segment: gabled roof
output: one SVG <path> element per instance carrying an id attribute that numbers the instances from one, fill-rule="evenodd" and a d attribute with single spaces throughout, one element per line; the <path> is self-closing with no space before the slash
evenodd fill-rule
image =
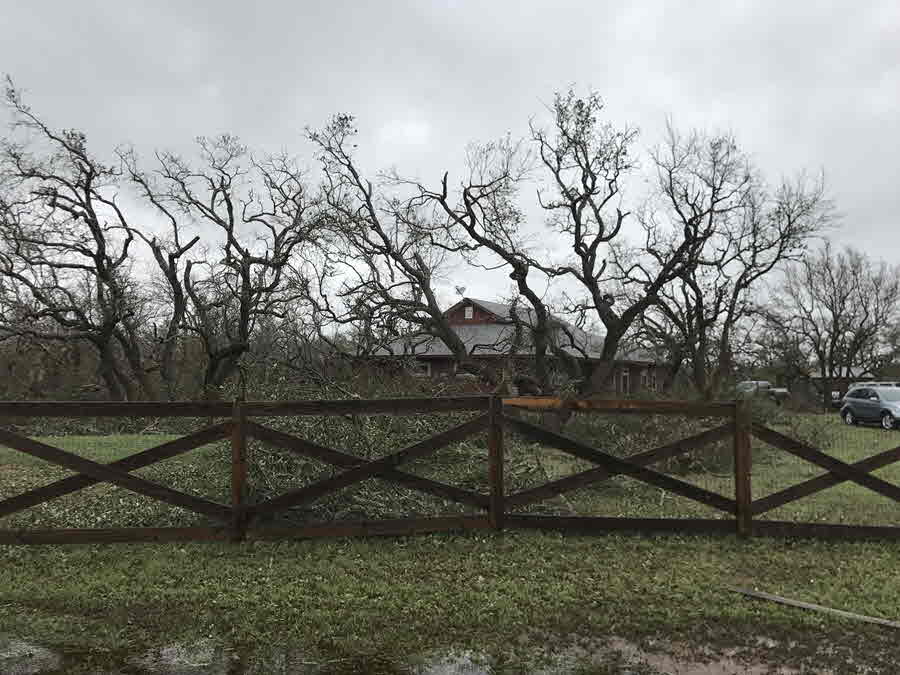
<path id="1" fill-rule="evenodd" d="M 454 324 L 453 329 L 463 342 L 472 356 L 506 356 L 512 351 L 516 336 L 512 305 L 504 304 L 466 297 L 444 311 L 444 315 L 466 304 L 473 304 L 498 318 L 497 322 Z M 603 345 L 603 336 L 587 332 L 553 315 L 554 328 L 553 337 L 563 350 L 578 358 L 600 359 Z M 453 355 L 441 339 L 416 332 L 393 341 L 380 355 L 401 355 L 428 358 L 449 357 Z M 616 360 L 654 364 L 657 360 L 651 354 L 638 350 L 623 350 L 617 355 Z M 536 322 L 532 308 L 520 304 L 515 307 L 515 314 L 518 320 L 528 326 L 533 326 Z M 533 353 L 530 335 L 524 334 L 515 354 L 526 356 Z"/>
<path id="2" fill-rule="evenodd" d="M 505 304 L 466 297 L 464 298 L 444 311 L 445 315 L 460 307 L 470 303 L 479 307 L 487 312 L 496 316 L 502 319 L 511 319 L 511 311 L 512 305 Z M 527 309 L 523 307 L 517 307 L 517 312 L 520 316 Z"/>

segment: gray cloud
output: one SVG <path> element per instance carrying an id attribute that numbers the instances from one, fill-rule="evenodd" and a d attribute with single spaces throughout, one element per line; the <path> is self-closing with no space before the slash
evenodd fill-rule
<path id="1" fill-rule="evenodd" d="M 99 149 L 131 141 L 143 152 L 158 146 L 185 149 L 196 135 L 231 131 L 253 146 L 305 149 L 301 137 L 304 125 L 321 125 L 333 112 L 348 111 L 359 116 L 365 163 L 373 169 L 392 164 L 427 179 L 436 179 L 444 168 L 459 169 L 466 142 L 526 131 L 527 120 L 558 90 L 572 83 L 602 91 L 613 120 L 640 125 L 644 144 L 657 140 L 668 114 L 678 126 L 731 130 L 773 178 L 803 168 L 825 171 L 845 224 L 835 237 L 893 262 L 900 262 L 900 189 L 900 2 L 864 2 L 543 2 L 227 2 L 185 3 L 6 3 L 0 68 L 28 90 L 30 103 L 55 125 L 82 127 Z"/>

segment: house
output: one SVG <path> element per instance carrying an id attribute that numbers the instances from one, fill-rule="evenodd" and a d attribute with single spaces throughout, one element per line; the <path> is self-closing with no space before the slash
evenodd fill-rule
<path id="1" fill-rule="evenodd" d="M 455 332 L 466 345 L 472 359 L 496 363 L 498 368 L 512 366 L 521 372 L 528 369 L 534 354 L 527 326 L 534 325 L 533 311 L 521 305 L 510 305 L 470 298 L 464 298 L 443 312 Z M 448 347 L 438 338 L 429 335 L 411 334 L 394 341 L 378 354 L 382 357 L 404 357 L 413 361 L 420 374 L 435 377 L 455 376 L 457 363 Z M 662 385 L 662 376 L 658 374 L 659 366 L 651 354 L 635 350 L 622 352 L 617 357 L 613 366 L 615 392 L 621 395 L 657 391 Z M 601 362 L 602 337 L 588 333 L 554 316 L 551 340 L 565 351 L 580 359 L 586 359 L 590 367 Z"/>

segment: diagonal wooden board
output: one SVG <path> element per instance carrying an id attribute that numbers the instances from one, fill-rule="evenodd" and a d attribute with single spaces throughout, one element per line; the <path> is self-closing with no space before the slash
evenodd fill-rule
<path id="1" fill-rule="evenodd" d="M 315 500 L 325 495 L 366 479 L 376 477 L 385 470 L 395 468 L 401 464 L 430 454 L 441 448 L 481 431 L 489 426 L 489 415 L 483 414 L 469 421 L 381 458 L 347 470 L 337 475 L 291 491 L 250 507 L 246 510 L 250 516 L 277 512 Z"/>
<path id="2" fill-rule="evenodd" d="M 509 495 L 505 500 L 508 507 L 520 507 L 550 498 L 568 491 L 588 486 L 621 474 L 619 471 L 600 466 Z M 727 437 L 733 433 L 733 424 L 725 424 L 693 436 L 627 457 L 625 461 L 644 466 L 665 460 L 704 446 L 708 444 Z"/>
<path id="3" fill-rule="evenodd" d="M 848 481 L 849 479 L 829 472 L 752 501 L 752 514 L 759 515 L 794 501 Z M 900 445 L 878 454 L 851 464 L 854 468 L 868 473 L 900 461 Z"/>
<path id="4" fill-rule="evenodd" d="M 900 487 L 881 479 L 820 451 L 798 440 L 789 437 L 762 425 L 754 424 L 752 428 L 752 434 L 761 440 L 827 470 L 831 473 L 845 480 L 851 481 L 900 503 Z"/>
<path id="5" fill-rule="evenodd" d="M 0 428 L 0 444 L 87 476 L 101 482 L 108 482 L 141 495 L 223 521 L 230 521 L 232 517 L 232 508 L 203 498 L 196 497 L 138 477 L 115 468 L 89 460 L 59 448 L 4 430 Z"/>
<path id="6" fill-rule="evenodd" d="M 177 438 L 110 463 L 108 467 L 130 472 L 179 455 L 201 446 L 227 437 L 230 432 L 230 422 L 225 422 L 210 426 L 185 436 Z M 83 474 L 75 475 L 0 501 L 0 517 L 6 516 L 94 485 L 104 481 Z"/>
<path id="7" fill-rule="evenodd" d="M 307 440 L 252 422 L 247 422 L 248 435 L 256 439 L 304 456 L 309 456 L 331 465 L 343 468 L 355 468 L 366 464 L 369 460 L 317 444 Z M 389 468 L 380 472 L 377 477 L 402 484 L 408 487 L 452 501 L 487 509 L 488 505 L 488 497 L 474 492 L 421 477 L 395 469 Z"/>
<path id="8" fill-rule="evenodd" d="M 504 415 L 503 419 L 506 424 L 527 437 L 604 466 L 608 469 L 692 500 L 731 514 L 736 512 L 736 501 L 722 495 L 690 484 L 632 462 L 605 453 L 583 442 L 526 421 Z"/>

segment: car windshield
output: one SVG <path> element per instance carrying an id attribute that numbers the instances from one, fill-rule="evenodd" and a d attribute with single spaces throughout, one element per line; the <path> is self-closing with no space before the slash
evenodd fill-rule
<path id="1" fill-rule="evenodd" d="M 880 388 L 878 392 L 882 400 L 892 402 L 900 402 L 900 388 Z"/>

